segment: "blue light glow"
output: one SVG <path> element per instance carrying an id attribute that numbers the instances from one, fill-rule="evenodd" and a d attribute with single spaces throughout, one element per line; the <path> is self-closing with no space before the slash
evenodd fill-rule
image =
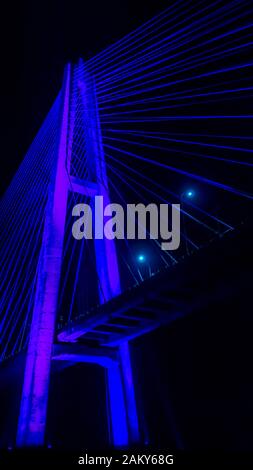
<path id="1" fill-rule="evenodd" d="M 146 259 L 146 258 L 143 254 L 139 254 L 138 256 L 138 260 L 140 263 L 144 263 Z"/>
<path id="2" fill-rule="evenodd" d="M 194 196 L 194 191 L 190 189 L 191 190 L 186 191 L 186 197 L 189 198 L 193 198 Z"/>

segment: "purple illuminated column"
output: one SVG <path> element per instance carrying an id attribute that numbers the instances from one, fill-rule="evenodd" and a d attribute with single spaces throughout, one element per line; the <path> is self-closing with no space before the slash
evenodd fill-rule
<path id="1" fill-rule="evenodd" d="M 108 383 L 110 399 L 110 403 L 113 439 L 114 445 L 122 446 L 131 443 L 139 442 L 139 430 L 133 381 L 128 342 L 124 342 L 119 348 L 120 366 L 120 370 L 112 369 L 108 369 Z M 104 207 L 110 203 L 106 165 L 104 154 L 98 109 L 96 97 L 95 86 L 91 77 L 85 73 L 85 68 L 84 64 L 81 60 L 79 63 L 80 71 L 79 75 L 84 77 L 79 83 L 79 87 L 84 108 L 84 116 L 86 124 L 86 144 L 94 167 L 97 185 L 98 185 L 98 195 L 103 196 L 103 203 Z M 103 232 L 100 239 L 95 239 L 96 266 L 99 282 L 99 290 L 100 302 L 103 303 L 120 294 L 121 290 L 119 271 L 117 257 L 115 242 L 103 237 Z M 96 207 L 96 213 L 100 212 L 100 219 L 103 219 L 103 207 L 98 203 Z M 124 401 L 120 399 L 123 390 Z"/>
<path id="2" fill-rule="evenodd" d="M 67 156 L 67 140 L 69 111 L 70 77 L 71 72 L 69 64 L 65 71 L 62 93 L 62 108 L 59 126 L 59 139 L 57 149 L 56 161 L 49 190 L 41 252 L 39 260 L 37 281 L 33 314 L 27 356 L 17 436 L 17 446 L 39 446 L 44 444 L 50 372 L 51 357 L 57 309 L 57 304 L 61 270 L 64 233 L 68 192 L 68 177 L 66 168 L 69 164 Z"/>
<path id="3" fill-rule="evenodd" d="M 100 215 L 99 219 L 103 221 L 103 208 L 110 203 L 108 184 L 106 169 L 98 111 L 96 98 L 95 87 L 91 77 L 84 72 L 84 64 L 82 60 L 79 61 L 79 76 L 83 78 L 78 83 L 80 93 L 82 98 L 84 121 L 86 136 L 86 145 L 90 167 L 96 181 L 99 196 L 103 196 L 103 205 L 96 201 L 96 213 Z M 105 302 L 121 293 L 120 281 L 116 250 L 114 240 L 109 240 L 103 237 L 103 228 L 102 226 L 100 240 L 96 234 L 95 242 L 96 264 L 97 272 L 99 280 L 99 295 L 101 304 Z"/>

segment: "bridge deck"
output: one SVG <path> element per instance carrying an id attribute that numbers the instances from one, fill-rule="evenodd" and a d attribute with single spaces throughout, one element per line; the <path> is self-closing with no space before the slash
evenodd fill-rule
<path id="1" fill-rule="evenodd" d="M 77 342 L 88 345 L 113 347 L 118 345 L 125 340 L 129 340 L 144 334 L 164 324 L 168 324 L 193 312 L 202 309 L 206 305 L 230 295 L 231 290 L 247 286 L 250 281 L 248 272 L 251 268 L 248 253 L 249 230 L 252 235 L 252 226 L 241 226 L 239 230 L 235 230 L 214 241 L 207 247 L 201 249 L 184 259 L 173 267 L 152 277 L 139 286 L 135 287 L 94 310 L 90 315 L 80 315 L 79 319 L 68 325 L 58 332 L 57 342 Z"/>

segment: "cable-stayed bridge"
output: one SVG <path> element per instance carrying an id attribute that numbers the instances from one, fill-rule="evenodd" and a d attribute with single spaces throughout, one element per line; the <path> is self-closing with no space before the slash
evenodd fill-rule
<path id="1" fill-rule="evenodd" d="M 96 362 L 107 367 L 113 441 L 115 445 L 127 445 L 141 440 L 134 390 L 129 349 L 129 340 L 193 311 L 199 306 L 191 285 L 184 287 L 183 277 L 196 270 L 196 282 L 200 282 L 201 273 L 209 243 L 211 252 L 217 238 L 222 237 L 222 252 L 229 235 L 252 210 L 251 172 L 252 168 L 252 62 L 248 58 L 252 49 L 250 16 L 252 8 L 249 2 L 232 1 L 228 7 L 217 1 L 211 5 L 186 3 L 182 12 L 182 2 L 174 4 L 135 31 L 86 62 L 66 66 L 62 88 L 10 186 L 1 200 L 0 211 L 1 251 L 1 356 L 3 360 L 25 349 L 27 356 L 17 440 L 19 446 L 42 445 L 44 441 L 51 359 Z M 147 235 L 147 240 L 75 240 L 72 235 L 72 208 L 79 203 L 93 204 L 95 195 L 103 195 L 105 202 L 132 203 L 181 203 L 181 243 L 178 251 L 161 251 L 161 240 L 154 240 Z M 177 279 L 177 286 L 169 279 L 175 271 Z M 58 346 L 53 349 L 54 342 L 69 343 Z M 168 279 L 173 287 L 167 289 Z"/>

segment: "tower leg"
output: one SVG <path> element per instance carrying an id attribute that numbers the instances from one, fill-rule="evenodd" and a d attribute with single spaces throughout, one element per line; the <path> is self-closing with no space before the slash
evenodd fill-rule
<path id="1" fill-rule="evenodd" d="M 134 391 L 134 387 L 129 352 L 129 344 L 126 342 L 119 346 L 119 363 L 109 367 L 107 371 L 108 377 L 108 389 L 110 408 L 110 413 L 112 432 L 112 437 L 113 443 L 116 447 L 132 445 L 140 442 L 139 428 Z"/>
<path id="2" fill-rule="evenodd" d="M 107 370 L 108 392 L 109 398 L 110 412 L 110 416 L 112 435 L 112 440 L 115 447 L 122 447 L 127 446 L 129 442 L 128 423 L 125 402 L 124 390 L 123 386 L 121 370 L 118 364 L 114 365 L 115 366 L 110 366 Z"/>
<path id="3" fill-rule="evenodd" d="M 44 444 L 51 359 L 57 308 L 58 293 L 60 280 L 64 232 L 68 192 L 68 178 L 66 170 L 66 158 L 69 98 L 70 76 L 70 65 L 65 72 L 62 107 L 58 152 L 56 160 L 56 164 L 49 190 L 44 231 L 38 269 L 38 273 L 32 321 L 27 356 L 18 427 L 17 446 L 39 446 Z"/>
<path id="4" fill-rule="evenodd" d="M 122 379 L 124 388 L 125 402 L 127 417 L 128 420 L 129 438 L 130 443 L 133 444 L 140 442 L 140 436 L 138 419 L 136 403 L 133 378 L 131 363 L 130 355 L 129 346 L 128 342 L 123 342 L 119 347 L 120 362 L 122 375 Z"/>
<path id="5" fill-rule="evenodd" d="M 139 432 L 133 381 L 129 352 L 128 343 L 124 343 L 119 349 L 120 363 L 120 370 L 112 369 L 108 369 L 108 379 L 110 399 L 110 404 L 113 440 L 114 445 L 125 445 L 139 441 Z M 79 83 L 84 109 L 84 120 L 90 124 L 86 129 L 86 134 L 87 146 L 94 159 L 94 164 L 99 196 L 103 196 L 103 204 L 101 200 L 96 212 L 100 214 L 100 220 L 103 219 L 103 206 L 110 204 L 110 199 L 106 169 L 99 118 L 95 89 L 91 84 L 93 80 L 89 79 L 89 88 L 84 81 L 89 77 L 86 77 L 84 72 L 83 77 L 83 81 Z M 99 283 L 99 292 L 100 302 L 103 303 L 120 294 L 121 290 L 116 248 L 114 241 L 104 238 L 102 234 L 100 239 L 95 239 L 96 266 Z M 80 60 L 80 67 L 84 69 L 84 64 Z"/>

